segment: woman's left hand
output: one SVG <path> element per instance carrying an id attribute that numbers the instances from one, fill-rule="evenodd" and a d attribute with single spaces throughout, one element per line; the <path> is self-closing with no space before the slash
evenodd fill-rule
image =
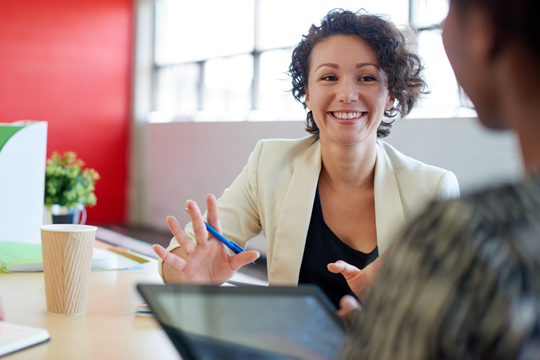
<path id="1" fill-rule="evenodd" d="M 358 298 L 362 298 L 366 294 L 369 289 L 371 284 L 368 278 L 367 272 L 369 265 L 363 270 L 358 269 L 358 268 L 343 261 L 339 259 L 339 261 L 327 265 L 328 270 L 335 274 L 341 273 L 345 278 L 350 288 Z"/>
<path id="2" fill-rule="evenodd" d="M 341 273 L 345 278 L 350 288 L 359 299 L 362 299 L 367 293 L 376 280 L 378 274 L 386 256 L 386 251 L 374 261 L 362 270 L 341 260 L 327 265 L 328 270 L 335 274 Z"/>

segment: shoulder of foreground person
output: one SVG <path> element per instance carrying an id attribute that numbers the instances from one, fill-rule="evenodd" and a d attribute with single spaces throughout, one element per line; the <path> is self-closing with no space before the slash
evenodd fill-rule
<path id="1" fill-rule="evenodd" d="M 461 199 L 432 204 L 404 232 L 401 239 L 391 248 L 378 280 L 364 302 L 364 311 L 359 314 L 342 355 L 343 359 L 408 359 L 463 358 L 488 350 L 495 354 L 522 352 L 521 343 L 525 346 L 535 327 L 540 326 L 540 309 L 527 306 L 527 301 L 540 301 L 540 192 L 540 177 L 522 183 L 489 189 Z M 518 331 L 509 325 L 527 319 Z M 517 309 L 511 304 L 522 304 Z"/>

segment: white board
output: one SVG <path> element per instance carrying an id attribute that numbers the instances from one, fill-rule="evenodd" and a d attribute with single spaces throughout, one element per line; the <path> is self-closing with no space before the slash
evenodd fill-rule
<path id="1" fill-rule="evenodd" d="M 44 199 L 44 191 L 46 160 L 47 122 L 21 122 L 23 123 L 0 124 L 0 126 L 24 125 L 24 128 L 18 131 L 10 138 L 0 150 L 0 241 L 17 241 L 35 243 L 41 243 L 39 226 L 43 223 Z"/>

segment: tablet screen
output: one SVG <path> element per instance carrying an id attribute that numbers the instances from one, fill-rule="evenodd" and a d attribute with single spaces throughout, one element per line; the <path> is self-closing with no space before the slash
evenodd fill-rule
<path id="1" fill-rule="evenodd" d="M 179 330 L 190 336 L 201 336 L 205 338 L 290 356 L 302 359 L 324 360 L 334 358 L 344 338 L 344 324 L 336 317 L 331 304 L 313 287 L 288 288 L 266 287 L 257 287 L 227 288 L 186 285 L 167 285 L 168 291 L 160 291 L 152 294 L 156 304 L 149 303 L 159 320 L 166 325 Z"/>

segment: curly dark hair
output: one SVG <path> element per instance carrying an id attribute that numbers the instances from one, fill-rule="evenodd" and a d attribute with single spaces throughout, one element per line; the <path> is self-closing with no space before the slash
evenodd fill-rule
<path id="1" fill-rule="evenodd" d="M 410 44 L 415 44 L 414 37 L 397 29 L 395 25 L 380 16 L 369 14 L 362 9 L 356 12 L 339 9 L 333 9 L 323 18 L 319 27 L 312 25 L 308 32 L 294 50 L 289 68 L 289 74 L 292 79 L 292 92 L 294 97 L 306 108 L 305 98 L 308 81 L 310 58 L 311 53 L 316 44 L 333 35 L 359 36 L 369 44 L 375 53 L 380 66 L 387 76 L 389 94 L 397 100 L 392 109 L 384 111 L 384 116 L 392 120 L 388 122 L 382 121 L 377 131 L 377 137 L 382 138 L 388 136 L 395 118 L 399 113 L 402 117 L 409 114 L 417 101 L 420 95 L 427 93 L 423 73 L 424 67 L 420 59 L 410 48 Z M 308 112 L 306 122 L 306 131 L 316 135 L 320 130 L 314 121 L 312 113 Z"/>

